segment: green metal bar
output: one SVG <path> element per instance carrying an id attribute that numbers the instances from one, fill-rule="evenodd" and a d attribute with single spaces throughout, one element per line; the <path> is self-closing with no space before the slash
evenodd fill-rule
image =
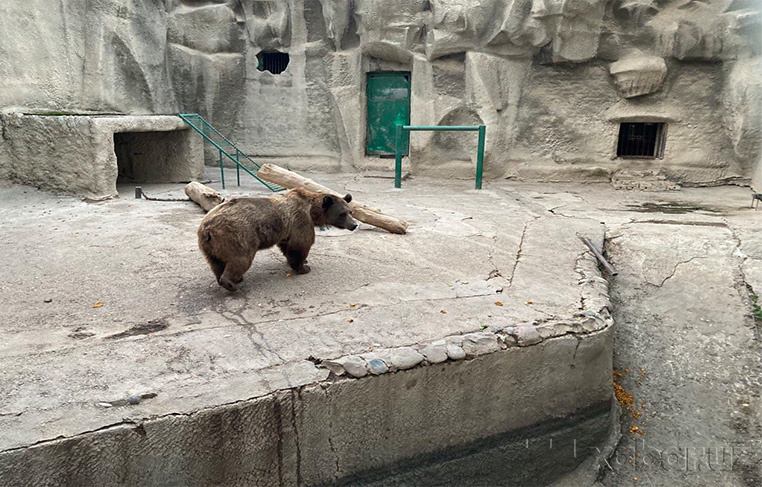
<path id="1" fill-rule="evenodd" d="M 240 152 L 237 148 L 236 151 L 236 162 L 237 182 L 237 186 L 240 186 L 240 163 L 238 162 L 239 156 L 239 152 Z"/>
<path id="2" fill-rule="evenodd" d="M 482 181 L 483 169 L 484 155 L 486 132 L 486 126 L 480 125 L 478 131 L 478 142 L 477 157 L 476 172 L 475 189 L 479 190 L 482 189 Z"/>
<path id="3" fill-rule="evenodd" d="M 224 169 L 223 158 L 223 153 L 222 149 L 219 150 L 220 154 L 219 156 L 220 163 L 221 177 L 222 189 L 225 189 Z"/>
<path id="4" fill-rule="evenodd" d="M 236 164 L 237 174 L 240 174 L 240 167 L 249 174 L 272 191 L 280 191 L 286 188 L 264 181 L 255 175 L 261 166 L 252 159 L 218 131 L 202 117 L 197 114 L 179 114 L 178 116 L 183 120 L 195 131 L 201 135 L 207 141 L 220 151 L 221 154 L 228 158 Z M 223 139 L 230 147 L 235 148 L 237 153 L 235 158 L 206 133 L 204 132 L 204 128 L 208 128 Z M 240 161 L 240 156 L 242 156 L 253 165 L 253 171 Z M 222 179 L 224 190 L 224 173 Z M 221 167 L 223 166 L 221 160 Z"/>
<path id="5" fill-rule="evenodd" d="M 219 151 L 232 161 L 236 163 L 242 169 L 261 183 L 266 186 L 273 191 L 280 191 L 286 188 L 284 188 L 265 181 L 256 176 L 256 172 L 254 172 L 243 164 L 241 164 L 231 155 L 224 150 L 220 148 Z M 255 170 L 259 170 L 259 166 L 255 163 L 252 165 L 257 166 Z M 246 156 L 243 152 L 240 154 Z"/>
<path id="6" fill-rule="evenodd" d="M 395 156 L 395 188 L 401 188 L 401 172 L 402 164 L 401 145 L 402 137 L 412 131 L 474 131 L 478 132 L 478 142 L 475 187 L 478 190 L 482 189 L 483 168 L 486 133 L 486 126 L 482 125 L 478 126 L 426 126 L 396 125 Z"/>
<path id="7" fill-rule="evenodd" d="M 237 147 L 208 122 L 204 118 L 197 114 L 180 114 L 180 117 L 187 122 L 189 121 L 184 117 L 193 118 L 198 120 L 206 127 L 215 133 L 219 136 L 226 142 L 232 146 Z"/>
<path id="8" fill-rule="evenodd" d="M 395 188 L 401 188 L 402 159 L 402 152 L 401 147 L 402 145 L 403 127 L 402 125 L 396 125 L 395 153 Z"/>
<path id="9" fill-rule="evenodd" d="M 405 125 L 402 130 L 411 131 L 478 131 L 480 126 L 415 126 Z"/>

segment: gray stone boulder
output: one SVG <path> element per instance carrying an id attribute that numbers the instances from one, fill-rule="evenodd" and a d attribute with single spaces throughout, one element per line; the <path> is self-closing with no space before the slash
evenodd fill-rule
<path id="1" fill-rule="evenodd" d="M 621 95 L 625 98 L 631 98 L 656 92 L 661 88 L 667 72 L 667 65 L 662 57 L 639 54 L 634 54 L 611 64 L 609 70 Z"/>

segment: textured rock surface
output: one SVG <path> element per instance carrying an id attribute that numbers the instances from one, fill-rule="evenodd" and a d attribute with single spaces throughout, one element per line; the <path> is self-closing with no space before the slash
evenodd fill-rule
<path id="1" fill-rule="evenodd" d="M 123 117 L 105 116 L 47 116 L 8 114 L 0 116 L 0 123 L 3 127 L 3 142 L 0 151 L 4 149 L 7 159 L 3 165 L 7 179 L 49 190 L 71 192 L 96 200 L 117 196 L 117 176 L 126 182 L 136 179 L 143 182 L 179 182 L 203 178 L 204 170 L 201 141 L 180 118 L 172 116 L 127 116 Z"/>
<path id="2" fill-rule="evenodd" d="M 663 58 L 652 56 L 645 56 L 635 55 L 620 60 L 610 65 L 610 73 L 614 77 L 617 88 L 624 98 L 629 98 L 649 94 L 654 92 L 661 88 L 664 79 L 667 73 L 667 67 Z"/>
<path id="3" fill-rule="evenodd" d="M 411 368 L 421 363 L 424 359 L 423 355 L 422 355 L 414 349 L 410 347 L 402 347 L 393 350 L 390 355 L 391 363 L 395 369 L 403 370 Z"/>
<path id="4" fill-rule="evenodd" d="M 758 166 L 762 125 L 753 101 L 758 100 L 762 14 L 756 2 L 653 0 L 442 1 L 306 0 L 283 2 L 245 0 L 140 2 L 124 4 L 115 0 L 71 1 L 51 10 L 43 0 L 11 1 L 0 4 L 0 50 L 5 61 L 0 69 L 0 109 L 13 110 L 95 111 L 140 114 L 199 112 L 252 155 L 302 170 L 337 171 L 393 169 L 389 160 L 366 157 L 366 73 L 374 71 L 412 71 L 411 111 L 413 124 L 487 124 L 486 176 L 552 180 L 608 180 L 621 169 L 665 169 L 673 182 L 706 183 L 752 179 Z M 468 133 L 417 133 L 411 139 L 411 156 L 405 167 L 413 174 L 471 178 L 475 167 L 476 137 Z M 615 157 L 619 121 L 660 120 L 663 114 L 670 123 L 664 159 L 634 161 Z M 290 54 L 288 69 L 277 75 L 258 69 L 258 54 L 276 49 Z M 0 159 L 12 157 L 0 146 Z M 215 162 L 213 151 L 207 152 L 207 163 Z"/>

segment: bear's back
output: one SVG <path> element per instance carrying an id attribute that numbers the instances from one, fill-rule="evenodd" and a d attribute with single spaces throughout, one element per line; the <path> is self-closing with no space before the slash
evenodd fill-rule
<path id="1" fill-rule="evenodd" d="M 239 245 L 253 246 L 255 250 L 271 247 L 282 240 L 288 226 L 288 213 L 274 198 L 260 197 L 242 197 L 229 200 L 210 211 L 202 222 L 200 231 L 208 230 L 218 238 L 239 242 Z"/>

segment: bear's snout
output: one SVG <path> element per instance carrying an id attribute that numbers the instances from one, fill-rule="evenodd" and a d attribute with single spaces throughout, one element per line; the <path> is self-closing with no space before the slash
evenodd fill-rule
<path id="1" fill-rule="evenodd" d="M 351 231 L 357 230 L 358 225 L 354 222 L 349 225 L 348 225 L 347 229 Z"/>

